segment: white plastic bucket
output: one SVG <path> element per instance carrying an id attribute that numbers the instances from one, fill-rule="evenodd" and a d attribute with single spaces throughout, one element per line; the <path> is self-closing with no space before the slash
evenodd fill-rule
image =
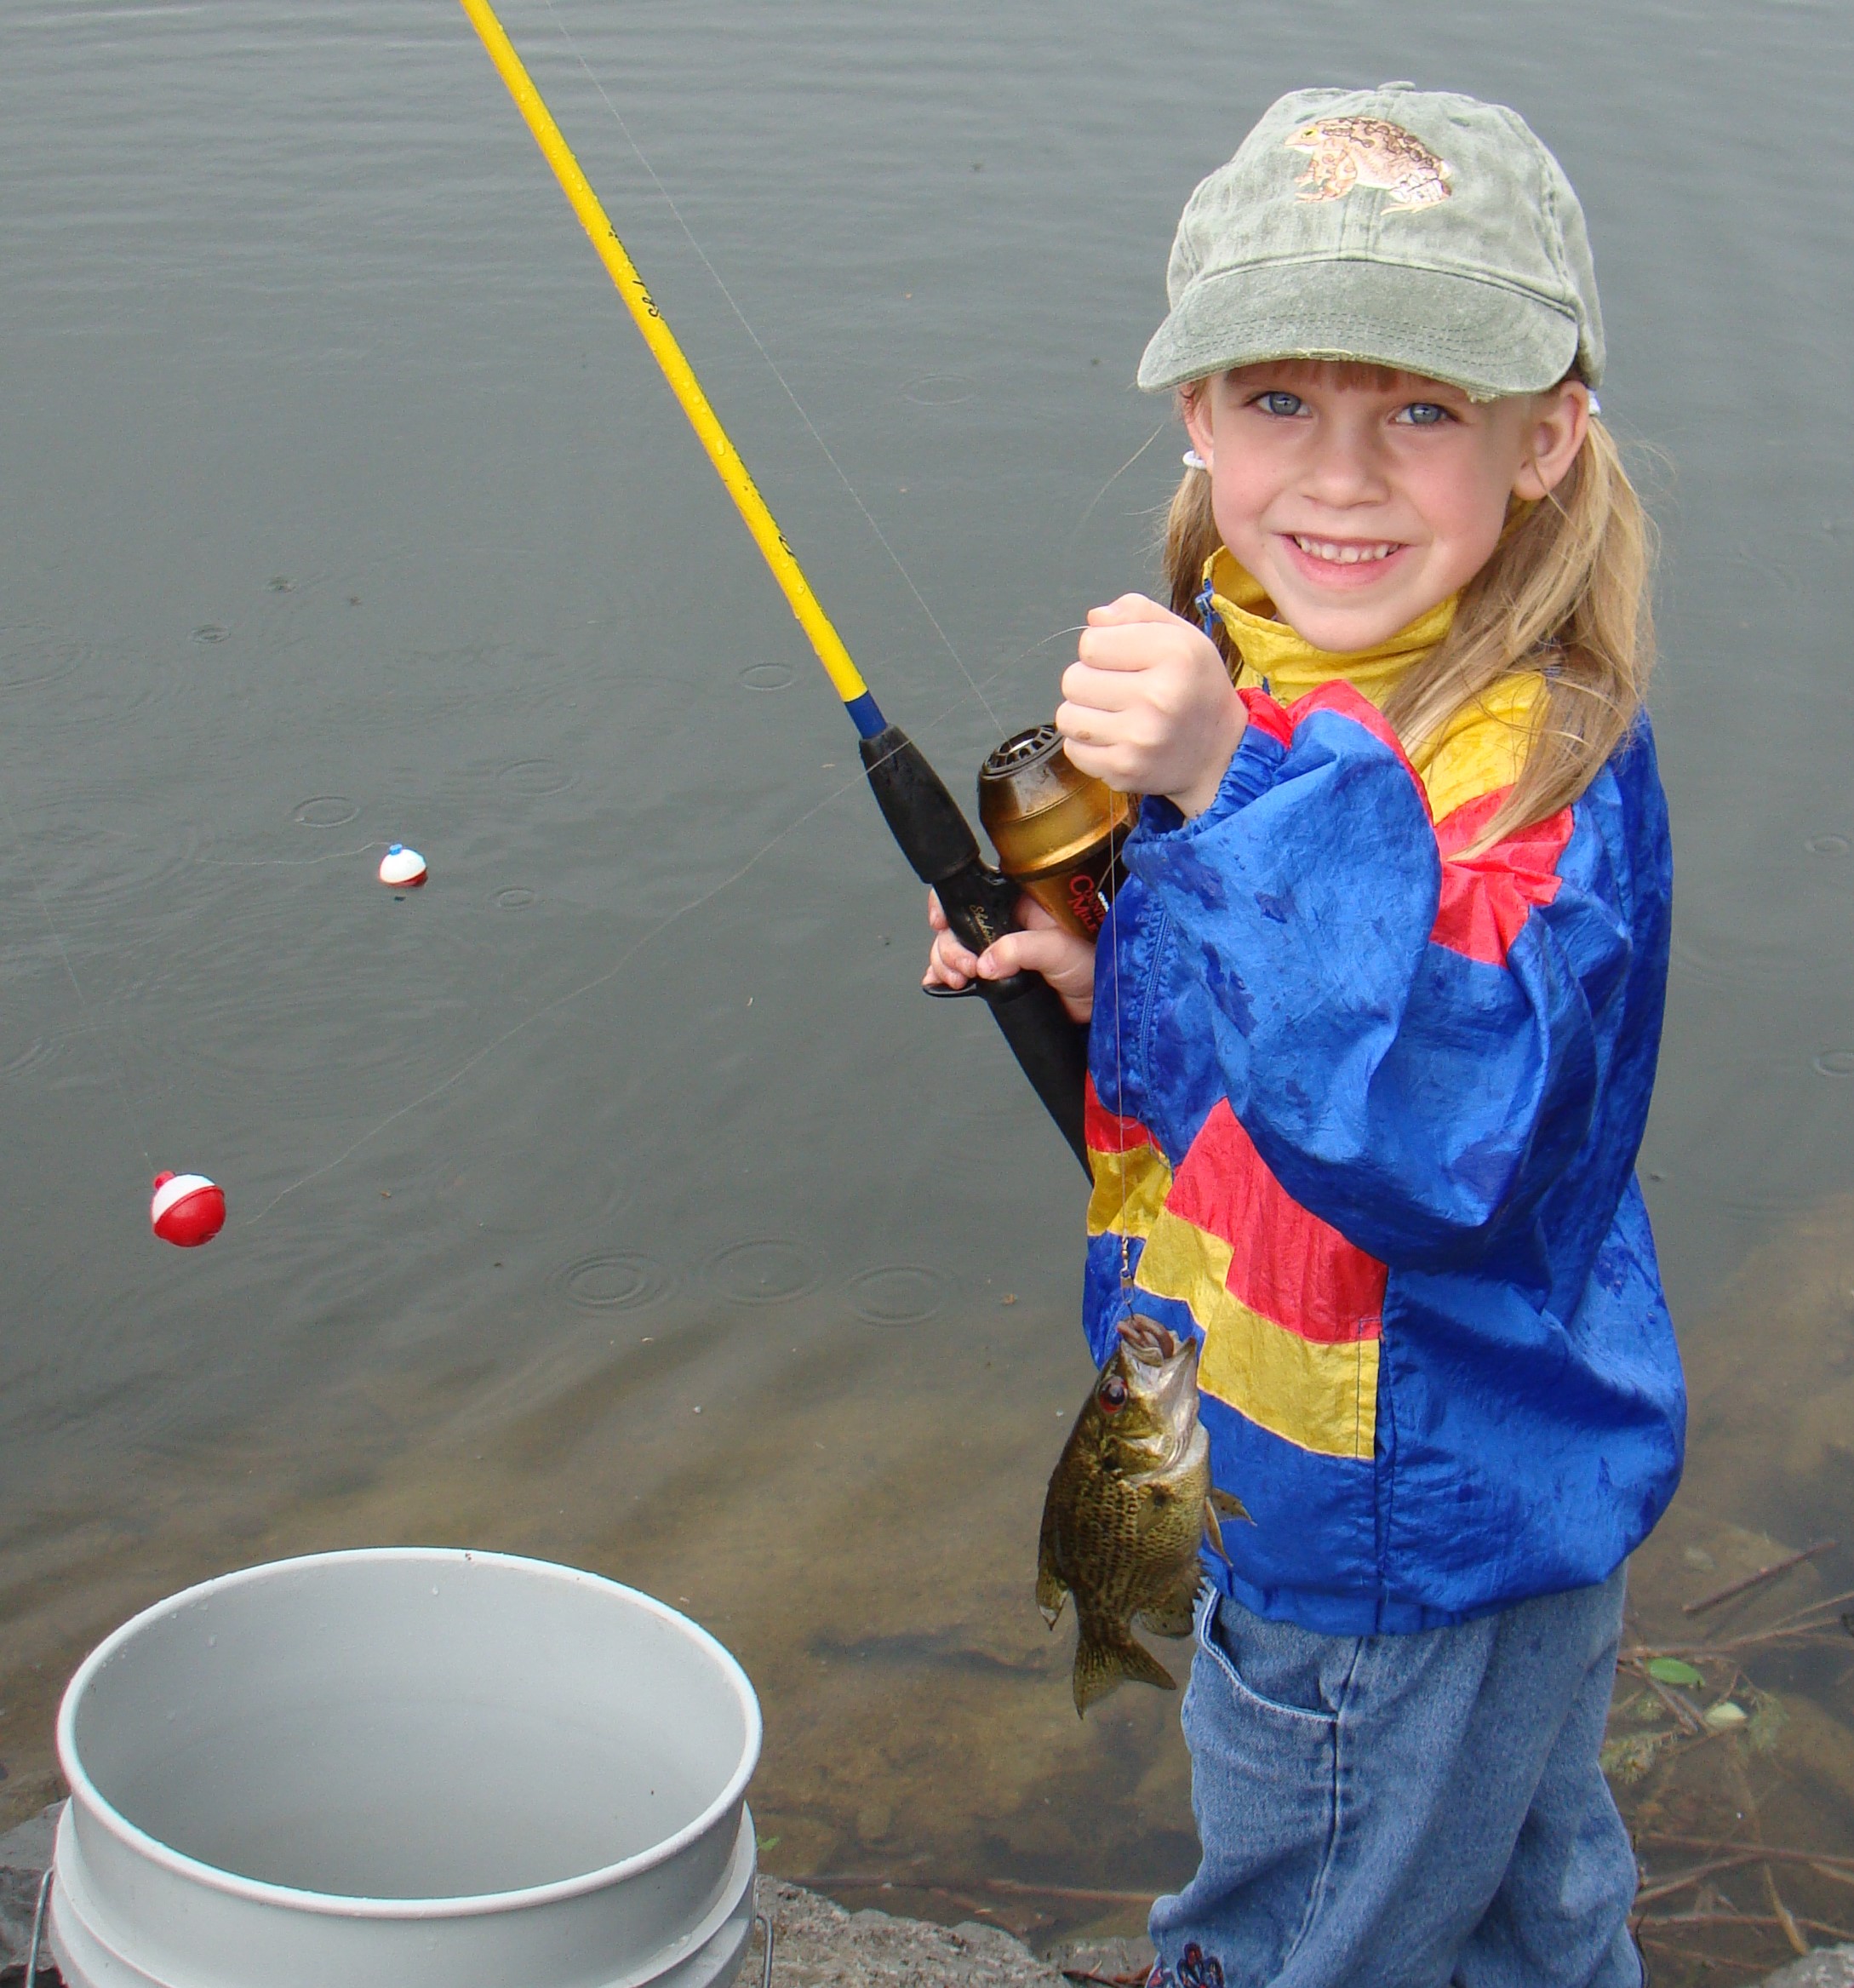
<path id="1" fill-rule="evenodd" d="M 60 1761 L 72 1793 L 56 1835 L 49 1926 L 51 1950 L 72 1988 L 713 1988 L 733 1979 L 751 1930 L 756 1839 L 744 1795 L 761 1746 L 759 1707 L 744 1671 L 711 1636 L 658 1601 L 603 1578 L 538 1561 L 452 1550 L 401 1548 L 322 1554 L 243 1570 L 186 1590 L 127 1622 L 88 1657 L 65 1693 L 57 1727 Z"/>

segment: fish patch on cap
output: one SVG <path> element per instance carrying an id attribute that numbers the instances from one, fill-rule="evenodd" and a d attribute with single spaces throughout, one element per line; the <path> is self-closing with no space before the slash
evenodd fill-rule
<path id="1" fill-rule="evenodd" d="M 1343 116 L 1315 119 L 1292 132 L 1285 142 L 1288 148 L 1310 154 L 1306 170 L 1298 181 L 1302 202 L 1335 201 L 1344 197 L 1356 186 L 1381 190 L 1393 196 L 1384 205 L 1385 212 L 1416 212 L 1437 206 L 1451 197 L 1450 165 L 1414 135 L 1388 120 L 1365 116 Z"/>

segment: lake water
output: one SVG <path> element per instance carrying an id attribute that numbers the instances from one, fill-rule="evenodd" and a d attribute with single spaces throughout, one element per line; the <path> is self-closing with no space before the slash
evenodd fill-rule
<path id="1" fill-rule="evenodd" d="M 213 1571 L 336 1544 L 452 1540 L 565 1559 L 643 1584 L 713 1627 L 756 1677 L 769 1735 L 755 1797 L 767 1867 L 897 1909 L 1057 1931 L 1130 1928 L 1195 1856 L 1175 1699 L 1129 1689 L 1079 1725 L 1030 1593 L 1042 1486 L 1089 1372 L 1077 1325 L 1082 1182 L 980 1013 L 920 999 L 921 895 L 878 822 L 841 713 L 459 9 L 442 0 L 15 4 L 0 13 L 0 1825 L 54 1794 L 51 1713 L 74 1663 L 133 1608 Z M 1181 444 L 1132 381 L 1182 199 L 1283 88 L 1406 77 L 1515 103 L 1563 158 L 1590 214 L 1612 345 L 1605 408 L 1641 467 L 1667 538 L 1657 713 L 1681 879 L 1668 1032 L 1644 1171 L 1695 1389 L 1688 1485 L 1636 1572 L 1644 1647 L 1720 1645 L 1854 1582 L 1854 1537 L 1748 1596 L 1689 1618 L 1682 1605 L 1854 1522 L 1854 866 L 1850 206 L 1842 154 L 1854 46 L 1834 0 L 1230 8 L 510 0 L 504 20 L 877 693 L 960 789 L 1000 736 L 1049 715 L 1068 631 L 1090 604 L 1152 580 L 1149 545 Z M 1627 1799 L 1653 1885 L 1702 1861 L 1708 1840 L 1845 1853 L 1854 1836 L 1854 1643 L 1827 1632 L 1706 1656 L 1693 1704 L 1745 1700 L 1760 1727 L 1685 1739 L 1639 1679 L 1618 1696 Z M 1794 1860 L 1734 1866 L 1651 1904 L 1660 1980 L 1741 1980 L 1854 1916 L 1846 1873 Z M 197 1254 L 150 1241 L 146 1196 L 157 1167 L 209 1171 L 231 1196 L 226 1233 Z M 430 887 L 398 898 L 372 879 L 389 839 L 427 855 Z"/>

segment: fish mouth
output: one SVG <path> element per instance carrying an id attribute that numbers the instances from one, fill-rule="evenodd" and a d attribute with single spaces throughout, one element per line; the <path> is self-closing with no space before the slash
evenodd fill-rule
<path id="1" fill-rule="evenodd" d="M 1123 1321 L 1118 1329 L 1122 1343 L 1143 1371 L 1139 1379 L 1151 1395 L 1153 1406 L 1167 1434 L 1165 1464 L 1168 1467 L 1187 1446 L 1196 1421 L 1197 1379 L 1200 1347 L 1196 1340 L 1179 1338 L 1166 1327 L 1144 1315 L 1136 1315 Z"/>
<path id="2" fill-rule="evenodd" d="M 1184 1346 L 1168 1328 L 1146 1315 L 1134 1314 L 1120 1322 L 1117 1331 L 1122 1342 L 1144 1366 L 1162 1366 L 1176 1357 Z"/>

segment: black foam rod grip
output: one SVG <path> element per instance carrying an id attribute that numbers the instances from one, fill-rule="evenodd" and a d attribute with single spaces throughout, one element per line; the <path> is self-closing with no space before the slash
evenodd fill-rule
<path id="1" fill-rule="evenodd" d="M 958 870 L 979 860 L 978 842 L 962 811 L 923 753 L 900 726 L 890 725 L 875 736 L 860 741 L 860 752 L 869 784 L 899 846 L 923 881 L 936 885 Z"/>
<path id="2" fill-rule="evenodd" d="M 1055 990 L 1038 975 L 1021 972 L 1002 983 L 981 983 L 981 993 L 1021 1069 L 1084 1169 L 1092 1175 L 1084 1132 L 1084 1095 L 1088 1068 L 1088 1028 L 1071 1019 Z"/>

